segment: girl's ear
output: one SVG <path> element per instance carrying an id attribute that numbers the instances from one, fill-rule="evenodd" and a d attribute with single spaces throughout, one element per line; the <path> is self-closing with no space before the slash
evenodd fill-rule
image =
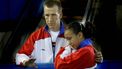
<path id="1" fill-rule="evenodd" d="M 81 32 L 79 32 L 78 35 L 79 38 L 83 38 L 83 33 Z"/>

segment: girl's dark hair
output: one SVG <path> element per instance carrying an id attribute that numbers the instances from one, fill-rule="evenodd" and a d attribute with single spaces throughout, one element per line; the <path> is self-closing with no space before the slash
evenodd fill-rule
<path id="1" fill-rule="evenodd" d="M 79 23 L 80 22 L 74 21 L 76 22 L 72 22 L 67 25 L 66 29 L 71 29 L 72 30 L 74 34 L 79 34 L 77 33 L 82 32 L 85 38 L 91 38 L 93 34 L 92 24 L 91 24 L 88 22 L 85 23 L 85 28 L 84 25 Z"/>

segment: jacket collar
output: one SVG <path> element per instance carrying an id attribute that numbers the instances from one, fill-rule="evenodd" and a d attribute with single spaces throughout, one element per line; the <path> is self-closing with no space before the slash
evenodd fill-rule
<path id="1" fill-rule="evenodd" d="M 81 42 L 80 43 L 79 47 L 77 49 L 90 45 L 92 46 L 93 45 L 93 41 L 89 38 L 87 39 L 86 39 Z"/>
<path id="2" fill-rule="evenodd" d="M 64 25 L 62 21 L 60 23 L 60 30 L 59 34 L 64 34 Z M 45 29 L 47 32 L 49 28 L 46 24 Z"/>

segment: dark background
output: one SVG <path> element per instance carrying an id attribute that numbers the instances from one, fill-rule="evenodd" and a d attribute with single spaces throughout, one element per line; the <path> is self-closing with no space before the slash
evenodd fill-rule
<path id="1" fill-rule="evenodd" d="M 16 52 L 19 47 L 21 47 L 21 46 L 26 39 L 38 26 L 42 17 L 43 12 L 43 8 L 42 4 L 44 0 L 1 0 L 0 3 L 0 63 L 13 63 L 14 61 L 15 52 Z M 121 49 L 122 43 L 122 35 L 122 1 L 120 0 L 99 0 L 99 4 L 98 11 L 95 17 L 94 21 L 95 29 L 96 27 L 95 33 L 95 37 L 97 41 L 101 48 L 101 50 L 103 54 L 104 60 L 122 60 L 122 54 L 121 56 L 122 51 L 122 47 Z M 63 8 L 64 20 L 66 20 L 68 22 L 72 20 L 74 16 L 80 16 L 79 20 L 80 19 L 82 19 L 84 12 L 87 0 L 61 0 Z"/>

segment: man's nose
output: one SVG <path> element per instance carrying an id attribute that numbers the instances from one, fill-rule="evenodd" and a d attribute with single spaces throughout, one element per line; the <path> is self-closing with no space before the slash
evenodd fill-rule
<path id="1" fill-rule="evenodd" d="M 52 16 L 50 15 L 48 19 L 50 21 L 52 21 Z"/>

